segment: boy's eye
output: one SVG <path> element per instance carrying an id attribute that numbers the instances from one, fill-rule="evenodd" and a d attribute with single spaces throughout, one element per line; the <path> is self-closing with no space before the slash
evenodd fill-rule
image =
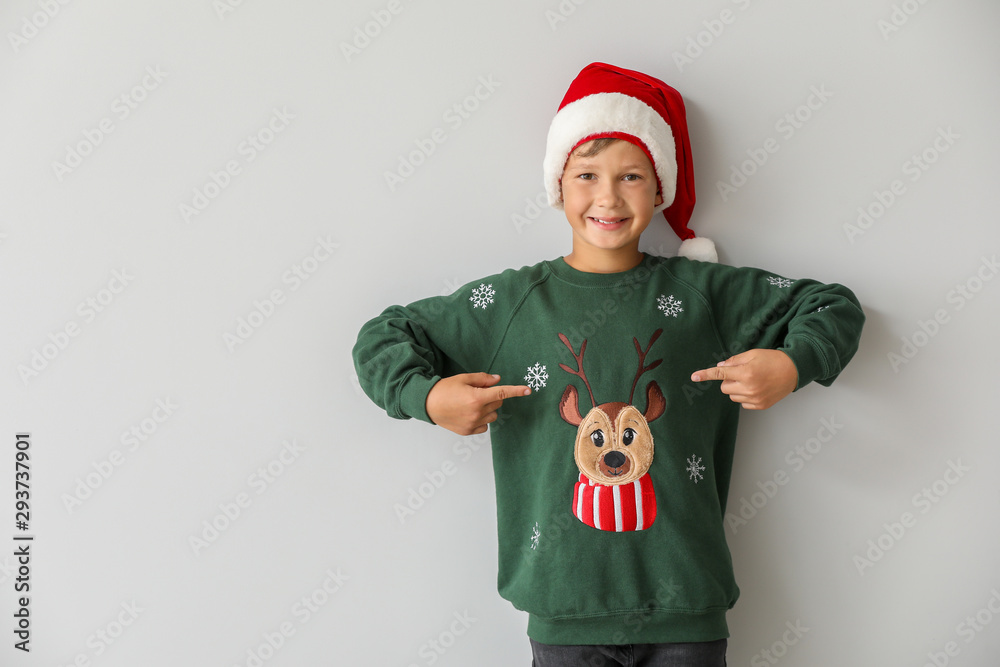
<path id="1" fill-rule="evenodd" d="M 583 173 L 578 176 L 578 178 L 585 180 L 591 180 L 596 177 L 591 173 Z"/>
<path id="2" fill-rule="evenodd" d="M 628 174 L 623 177 L 623 178 L 628 181 L 633 181 L 640 180 L 641 176 L 637 174 Z"/>

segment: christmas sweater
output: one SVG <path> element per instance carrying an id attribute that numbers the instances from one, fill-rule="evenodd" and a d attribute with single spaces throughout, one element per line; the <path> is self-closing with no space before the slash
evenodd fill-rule
<path id="1" fill-rule="evenodd" d="M 725 616 L 739 596 L 723 525 L 740 408 L 719 390 L 719 382 L 692 383 L 690 374 L 750 348 L 774 348 L 788 353 L 798 371 L 797 389 L 812 381 L 829 386 L 856 351 L 864 316 L 855 295 L 840 285 L 788 279 L 762 270 L 646 255 L 637 267 L 621 273 L 603 274 L 575 271 L 562 258 L 480 279 L 450 294 L 389 308 L 362 327 L 353 354 L 361 388 L 392 417 L 430 421 L 424 399 L 439 378 L 466 372 L 499 373 L 502 384 L 529 384 L 532 394 L 505 400 L 490 431 L 497 498 L 500 594 L 529 615 L 528 636 L 552 644 L 612 644 L 711 641 L 729 636 Z"/>

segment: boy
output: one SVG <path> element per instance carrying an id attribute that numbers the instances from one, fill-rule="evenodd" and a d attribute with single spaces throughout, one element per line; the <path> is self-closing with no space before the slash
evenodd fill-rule
<path id="1" fill-rule="evenodd" d="M 490 430 L 498 507 L 499 593 L 529 615 L 528 629 L 535 665 L 725 665 L 726 615 L 738 596 L 723 526 L 740 407 L 764 410 L 811 380 L 829 386 L 856 351 L 864 316 L 854 295 L 844 287 L 783 278 L 761 270 L 718 266 L 712 242 L 694 236 L 687 226 L 695 198 L 684 106 L 679 94 L 661 81 L 637 72 L 594 62 L 574 79 L 550 128 L 543 168 L 550 204 L 563 209 L 572 231 L 572 251 L 564 257 L 475 281 L 451 294 L 389 309 L 363 327 L 353 353 L 362 388 L 394 418 L 420 418 L 463 435 Z M 677 258 L 657 258 L 638 251 L 640 235 L 660 210 L 683 241 Z M 501 379 L 523 378 L 524 384 L 500 384 Z"/>

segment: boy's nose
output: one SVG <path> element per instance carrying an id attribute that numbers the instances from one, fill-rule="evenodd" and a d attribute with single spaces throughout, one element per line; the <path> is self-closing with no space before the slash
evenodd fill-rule
<path id="1" fill-rule="evenodd" d="M 606 206 L 613 206 L 622 201 L 615 183 L 605 183 L 600 188 L 596 198 L 597 202 Z"/>

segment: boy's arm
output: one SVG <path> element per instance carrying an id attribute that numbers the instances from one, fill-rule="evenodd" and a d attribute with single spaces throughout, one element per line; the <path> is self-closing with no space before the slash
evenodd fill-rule
<path id="1" fill-rule="evenodd" d="M 435 345 L 426 331 L 425 316 L 419 309 L 393 306 L 388 308 L 380 315 L 364 324 L 358 335 L 353 351 L 353 358 L 360 386 L 373 402 L 386 411 L 389 416 L 398 419 L 414 418 L 433 423 L 426 411 L 425 400 L 429 391 L 446 371 L 448 362 L 443 352 Z"/>
<path id="2" fill-rule="evenodd" d="M 856 352 L 865 316 L 855 295 L 839 284 L 824 284 L 810 280 L 791 281 L 760 270 L 720 267 L 711 281 L 713 309 L 730 356 L 716 366 L 697 371 L 691 376 L 694 381 L 722 380 L 721 390 L 748 409 L 766 409 L 797 389 L 812 381 L 825 385 L 832 383 Z"/>
<path id="3" fill-rule="evenodd" d="M 400 419 L 415 418 L 440 425 L 462 435 L 483 432 L 497 417 L 496 411 L 504 399 L 525 394 L 527 386 L 498 386 L 499 377 L 478 371 L 485 370 L 494 350 L 498 313 L 470 312 L 461 293 L 447 297 L 433 297 L 405 306 L 392 306 L 362 327 L 353 351 L 353 357 L 360 385 L 367 395 L 392 417 Z"/>

